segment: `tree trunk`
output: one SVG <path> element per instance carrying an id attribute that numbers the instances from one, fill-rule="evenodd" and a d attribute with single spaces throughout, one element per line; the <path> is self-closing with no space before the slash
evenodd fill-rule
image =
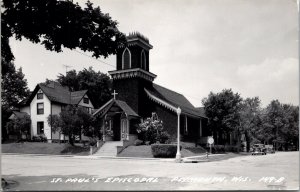
<path id="1" fill-rule="evenodd" d="M 249 135 L 247 131 L 245 131 L 246 147 L 247 152 L 251 151 L 250 150 L 250 139 Z"/>
<path id="2" fill-rule="evenodd" d="M 74 141 L 73 134 L 69 133 L 68 135 L 69 139 L 69 144 L 73 146 L 74 146 Z"/>
<path id="3" fill-rule="evenodd" d="M 238 128 L 237 133 L 237 148 L 238 152 L 237 150 L 238 154 L 240 152 L 241 144 L 241 138 L 240 131 Z"/>

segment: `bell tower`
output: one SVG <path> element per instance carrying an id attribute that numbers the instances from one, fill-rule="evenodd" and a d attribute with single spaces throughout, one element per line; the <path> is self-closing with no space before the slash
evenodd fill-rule
<path id="1" fill-rule="evenodd" d="M 113 80 L 113 89 L 117 91 L 118 95 L 116 99 L 124 101 L 138 114 L 142 115 L 144 109 L 145 111 L 144 101 L 146 97 L 144 89 L 146 87 L 151 87 L 153 81 L 157 76 L 149 71 L 149 51 L 154 47 L 149 43 L 149 39 L 143 35 L 137 32 L 133 32 L 126 36 L 127 41 L 127 45 L 118 47 L 116 57 L 116 70 L 109 72 Z"/>
<path id="2" fill-rule="evenodd" d="M 149 42 L 148 38 L 137 32 L 132 32 L 134 33 L 128 33 L 130 34 L 126 37 L 127 39 L 127 46 L 125 47 L 120 47 L 117 51 L 117 70 L 122 70 L 138 68 L 142 69 L 149 72 L 149 50 L 153 48 L 149 43 Z"/>

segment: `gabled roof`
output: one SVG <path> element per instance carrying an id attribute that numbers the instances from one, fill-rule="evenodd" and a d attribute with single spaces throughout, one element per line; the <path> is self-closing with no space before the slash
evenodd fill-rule
<path id="1" fill-rule="evenodd" d="M 87 90 L 81 90 L 83 91 L 79 91 L 71 92 L 71 103 L 74 104 L 78 104 L 82 99 L 87 92 Z"/>
<path id="2" fill-rule="evenodd" d="M 23 112 L 13 111 L 11 117 L 10 115 L 9 119 L 14 119 L 15 117 L 18 118 L 22 118 L 26 115 L 29 115 L 25 112 Z"/>
<path id="3" fill-rule="evenodd" d="M 47 84 L 45 83 L 40 83 L 37 85 L 27 101 L 26 100 L 26 105 L 29 105 L 32 100 L 37 93 L 40 88 L 50 101 L 51 101 L 64 104 L 78 104 L 87 92 L 87 90 L 85 90 L 70 92 L 67 87 L 62 86 L 62 85 L 57 82 L 51 81 L 51 82 Z"/>
<path id="4" fill-rule="evenodd" d="M 182 113 L 188 115 L 196 117 L 201 117 L 206 118 L 206 117 L 202 111 L 194 107 L 183 95 L 176 92 L 163 87 L 159 85 L 153 83 L 153 88 L 149 89 L 145 89 L 145 91 L 148 97 L 152 100 L 175 112 L 178 107 L 180 107 L 182 111 Z"/>
<path id="5" fill-rule="evenodd" d="M 56 82 L 51 82 L 51 84 L 49 84 L 41 83 L 37 85 L 49 99 L 49 100 L 60 103 L 67 104 L 71 104 L 71 92 L 67 89 L 69 88 L 64 87 L 58 83 Z"/>
<path id="6" fill-rule="evenodd" d="M 93 116 L 98 115 L 102 116 L 106 114 L 112 106 L 118 106 L 127 116 L 140 117 L 126 102 L 119 100 L 111 99 L 100 108 L 93 113 Z"/>

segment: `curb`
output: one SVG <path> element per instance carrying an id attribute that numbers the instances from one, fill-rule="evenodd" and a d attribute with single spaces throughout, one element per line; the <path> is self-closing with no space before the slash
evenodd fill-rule
<path id="1" fill-rule="evenodd" d="M 175 159 L 173 158 L 166 159 L 160 158 L 150 158 L 132 157 L 122 157 L 104 156 L 98 156 L 90 155 L 86 156 L 66 155 L 58 155 L 40 154 L 31 154 L 13 153 L 2 153 L 2 155 L 7 155 L 7 156 L 11 155 L 26 156 L 40 156 L 57 157 L 68 157 L 72 158 L 87 159 L 95 160 L 96 159 L 109 159 L 122 160 L 126 160 L 130 159 L 135 160 L 143 160 L 152 161 L 169 162 L 175 162 Z"/>

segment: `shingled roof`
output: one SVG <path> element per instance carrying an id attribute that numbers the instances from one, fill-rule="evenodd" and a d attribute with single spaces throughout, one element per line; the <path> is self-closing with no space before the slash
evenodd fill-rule
<path id="1" fill-rule="evenodd" d="M 69 91 L 68 88 L 63 86 L 57 82 L 52 81 L 49 83 L 39 83 L 35 88 L 28 100 L 26 101 L 26 105 L 30 104 L 30 103 L 40 88 L 49 100 L 55 102 L 65 104 L 78 104 L 85 94 L 87 94 L 87 90 L 84 90 L 72 92 Z"/>
<path id="2" fill-rule="evenodd" d="M 119 100 L 112 99 L 110 100 L 100 108 L 93 113 L 94 116 L 97 115 L 103 116 L 112 106 L 117 106 L 128 116 L 139 117 L 139 116 L 126 102 Z"/>
<path id="3" fill-rule="evenodd" d="M 196 108 L 181 94 L 156 84 L 153 84 L 153 88 L 151 89 L 145 89 L 146 93 L 147 93 L 148 97 L 158 103 L 174 111 L 175 111 L 174 108 L 180 107 L 182 111 L 183 114 L 186 114 L 191 116 L 207 118 L 202 110 Z"/>
<path id="4" fill-rule="evenodd" d="M 25 112 L 23 112 L 13 111 L 11 117 L 10 115 L 9 119 L 19 118 L 23 118 L 25 115 L 29 115 Z"/>

